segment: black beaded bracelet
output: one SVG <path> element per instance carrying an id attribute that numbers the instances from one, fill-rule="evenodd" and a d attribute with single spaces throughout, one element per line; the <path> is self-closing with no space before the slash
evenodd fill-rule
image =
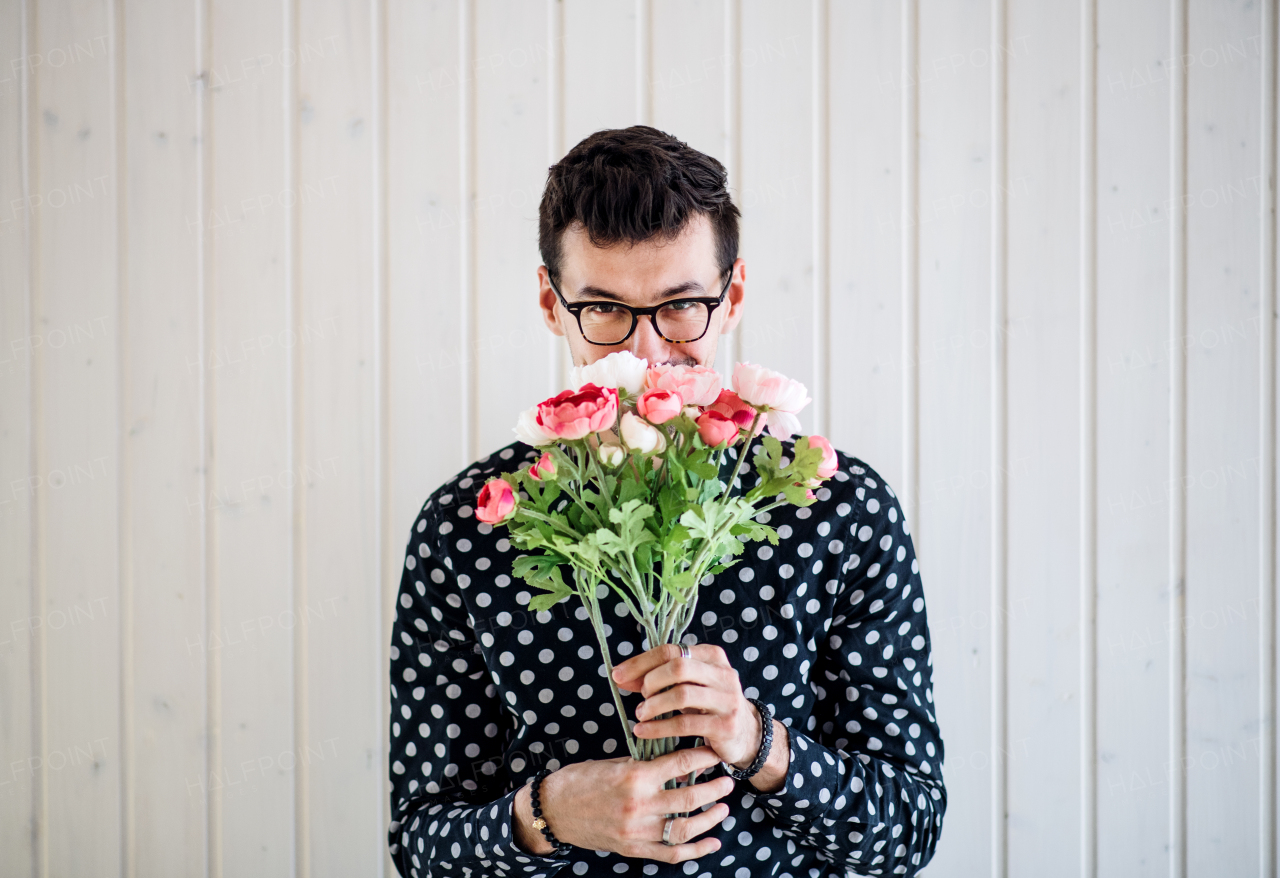
<path id="1" fill-rule="evenodd" d="M 773 737 L 773 717 L 771 711 L 767 705 L 756 699 L 747 699 L 751 704 L 755 706 L 760 715 L 762 726 L 762 737 L 759 751 L 755 759 L 747 769 L 743 770 L 736 769 L 731 765 L 726 764 L 726 768 L 731 776 L 738 780 L 747 780 L 755 776 L 764 766 L 770 753 Z"/>
<path id="2" fill-rule="evenodd" d="M 540 799 L 540 786 L 543 780 L 551 773 L 551 769 L 545 767 L 538 771 L 532 782 L 531 789 L 531 797 L 532 813 L 534 817 L 532 826 L 541 832 L 554 850 L 546 856 L 556 857 L 566 855 L 571 849 L 571 845 L 563 845 L 557 840 L 542 814 Z"/>

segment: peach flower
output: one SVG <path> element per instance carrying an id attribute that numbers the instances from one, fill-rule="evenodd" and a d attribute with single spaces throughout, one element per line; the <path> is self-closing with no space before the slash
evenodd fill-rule
<path id="1" fill-rule="evenodd" d="M 823 449 L 823 459 L 817 470 L 817 477 L 821 479 L 827 479 L 833 476 L 838 468 L 838 459 L 835 451 L 829 441 L 823 436 L 815 434 L 808 437 L 809 446 Z"/>
<path id="2" fill-rule="evenodd" d="M 652 424 L 662 424 L 681 414 L 683 403 L 682 397 L 678 392 L 664 389 L 651 389 L 642 394 L 637 401 L 637 411 Z"/>
<path id="3" fill-rule="evenodd" d="M 658 365 L 648 369 L 645 378 L 645 388 L 667 390 L 677 392 L 687 405 L 706 406 L 712 404 L 716 399 L 721 387 L 721 379 L 718 372 L 706 366 Z"/>
<path id="4" fill-rule="evenodd" d="M 767 423 L 771 434 L 781 439 L 788 438 L 799 430 L 799 422 L 795 415 L 811 401 L 803 384 L 788 378 L 777 372 L 749 363 L 740 363 L 735 366 L 732 383 L 735 390 L 744 401 L 758 409 L 767 412 Z"/>

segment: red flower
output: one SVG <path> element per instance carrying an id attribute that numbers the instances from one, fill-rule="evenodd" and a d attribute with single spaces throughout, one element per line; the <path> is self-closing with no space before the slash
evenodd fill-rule
<path id="1" fill-rule="evenodd" d="M 742 429 L 749 429 L 757 414 L 757 410 L 745 402 L 735 393 L 729 390 L 721 390 L 715 402 L 706 410 L 716 412 L 734 422 L 736 426 Z M 766 421 L 762 417 L 757 426 L 756 435 L 763 431 Z"/>
<path id="2" fill-rule="evenodd" d="M 610 429 L 616 423 L 618 410 L 618 394 L 615 388 L 603 388 L 589 383 L 576 390 L 567 390 L 539 404 L 537 408 L 537 424 L 561 440 L 581 439 L 591 433 Z"/>

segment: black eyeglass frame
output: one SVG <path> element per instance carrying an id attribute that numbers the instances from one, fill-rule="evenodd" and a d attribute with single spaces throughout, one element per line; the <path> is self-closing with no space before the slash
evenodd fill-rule
<path id="1" fill-rule="evenodd" d="M 571 303 L 566 300 L 553 279 L 548 272 L 548 280 L 560 301 L 567 311 L 575 317 L 582 337 L 590 343 L 600 346 L 612 346 L 624 343 L 634 332 L 639 322 L 640 317 L 647 316 L 657 334 L 666 341 L 673 344 L 682 344 L 694 342 L 704 337 L 710 326 L 711 318 L 714 312 L 722 303 L 733 278 L 732 267 L 721 292 L 717 297 L 688 297 L 675 299 L 650 307 L 634 307 L 618 302 L 599 300 Z M 627 333 L 619 340 L 610 342 L 596 342 L 587 337 L 581 323 L 581 312 L 588 306 L 606 304 L 625 309 L 631 316 L 631 325 Z M 707 321 L 702 332 L 695 338 L 679 341 L 671 339 L 663 334 L 656 321 L 656 313 L 663 308 L 682 303 L 698 303 L 707 306 Z"/>

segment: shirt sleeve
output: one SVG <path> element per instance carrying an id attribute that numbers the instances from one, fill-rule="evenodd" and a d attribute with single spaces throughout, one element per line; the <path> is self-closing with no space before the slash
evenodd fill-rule
<path id="1" fill-rule="evenodd" d="M 860 874 L 914 874 L 931 860 L 939 836 L 947 799 L 941 775 L 943 744 L 935 717 L 931 684 L 930 644 L 918 567 L 908 526 L 893 490 L 873 471 L 855 463 L 849 467 L 858 500 L 829 634 L 810 682 L 817 699 L 808 732 L 788 728 L 791 761 L 783 788 L 774 793 L 755 793 L 756 804 L 772 816 L 776 826 L 796 843 L 817 849 L 819 858 Z"/>
<path id="2" fill-rule="evenodd" d="M 473 622 L 461 598 L 467 577 L 456 575 L 440 531 L 438 511 L 429 500 L 410 534 L 392 631 L 390 772 L 392 819 L 388 832 L 389 852 L 401 876 L 524 874 L 548 876 L 558 872 L 567 862 L 528 853 L 516 844 L 512 822 L 515 790 L 503 763 L 504 748 L 513 720 L 503 708 L 475 637 Z"/>

